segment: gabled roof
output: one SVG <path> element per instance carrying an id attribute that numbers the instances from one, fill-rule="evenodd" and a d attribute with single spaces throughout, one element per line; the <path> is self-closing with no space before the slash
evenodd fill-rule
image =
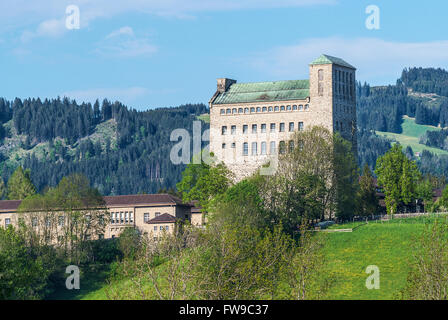
<path id="1" fill-rule="evenodd" d="M 4 201 L 0 201 L 0 212 L 12 212 L 17 211 L 18 208 L 21 203 L 21 200 L 2 200 Z"/>
<path id="2" fill-rule="evenodd" d="M 212 103 L 215 104 L 232 104 L 239 103 L 262 102 L 282 101 L 293 100 L 302 100 L 309 97 L 309 80 L 288 80 L 284 81 L 257 82 L 249 83 L 234 83 L 224 92 L 218 94 Z"/>
<path id="3" fill-rule="evenodd" d="M 312 65 L 332 64 L 334 64 L 353 69 L 357 70 L 356 69 L 356 68 L 345 61 L 343 59 L 327 55 L 323 54 L 321 56 L 309 64 Z"/>
<path id="4" fill-rule="evenodd" d="M 163 214 L 158 216 L 152 219 L 147 221 L 146 223 L 149 224 L 169 223 L 174 223 L 178 220 L 175 217 L 167 213 L 165 213 Z"/>
<path id="5" fill-rule="evenodd" d="M 111 196 L 107 196 L 103 197 L 105 201 L 107 207 L 127 206 L 142 205 L 171 205 L 190 206 L 194 206 L 191 204 L 184 204 L 181 199 L 169 194 L 142 194 L 138 195 L 133 195 Z M 15 212 L 18 208 L 21 203 L 21 200 L 0 200 L 0 212 Z"/>
<path id="6" fill-rule="evenodd" d="M 132 195 L 110 196 L 105 196 L 104 199 L 106 203 L 106 206 L 120 206 L 135 205 L 156 204 L 179 205 L 184 205 L 181 199 L 169 194 L 141 194 L 137 195 Z"/>

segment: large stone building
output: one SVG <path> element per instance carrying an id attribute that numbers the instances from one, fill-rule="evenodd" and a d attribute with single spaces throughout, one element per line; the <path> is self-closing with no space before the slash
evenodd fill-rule
<path id="1" fill-rule="evenodd" d="M 250 83 L 239 83 L 235 80 L 224 78 L 217 79 L 217 90 L 209 102 L 210 110 L 210 150 L 217 158 L 219 162 L 223 162 L 236 174 L 237 180 L 252 173 L 279 153 L 287 152 L 288 148 L 292 148 L 291 134 L 295 131 L 318 125 L 326 127 L 332 132 L 338 132 L 346 139 L 352 143 L 354 152 L 357 148 L 356 117 L 355 68 L 342 59 L 326 55 L 322 55 L 309 65 L 309 79 Z"/>
<path id="2" fill-rule="evenodd" d="M 107 196 L 104 199 L 107 210 L 110 215 L 110 222 L 105 229 L 105 233 L 101 237 L 108 238 L 116 238 L 127 227 L 133 227 L 152 238 L 159 238 L 164 232 L 172 233 L 178 221 L 190 221 L 192 225 L 199 226 L 203 225 L 203 215 L 200 209 L 193 204 L 185 204 L 178 198 L 169 194 L 143 194 L 139 195 Z M 11 224 L 16 226 L 18 218 L 18 210 L 21 200 L 4 200 L 0 202 L 0 227 L 6 227 Z M 64 212 L 55 212 L 59 217 L 64 217 Z"/>

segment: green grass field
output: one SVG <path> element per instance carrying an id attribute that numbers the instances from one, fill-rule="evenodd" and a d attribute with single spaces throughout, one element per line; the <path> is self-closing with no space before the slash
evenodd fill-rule
<path id="1" fill-rule="evenodd" d="M 405 286 L 412 254 L 412 245 L 417 237 L 424 230 L 425 226 L 433 222 L 437 218 L 427 216 L 418 218 L 398 219 L 387 221 L 370 222 L 366 225 L 359 222 L 331 226 L 332 229 L 342 229 L 360 226 L 349 233 L 325 233 L 326 241 L 324 252 L 326 257 L 325 268 L 326 273 L 331 276 L 331 285 L 327 298 L 339 300 L 344 299 L 364 300 L 381 299 L 399 299 L 399 293 Z M 63 290 L 55 294 L 51 299 L 72 299 L 95 300 L 107 299 L 106 290 L 109 286 L 106 282 L 107 271 L 96 274 L 90 274 L 80 281 L 82 290 L 78 292 Z M 365 271 L 368 265 L 377 265 L 380 271 L 380 289 L 367 289 L 365 283 L 368 276 Z M 115 288 L 126 288 L 128 279 L 115 284 Z"/>
<path id="2" fill-rule="evenodd" d="M 435 218 L 425 217 L 401 219 L 381 222 L 370 222 L 357 228 L 352 233 L 332 233 L 326 234 L 328 238 L 325 248 L 325 254 L 327 258 L 327 272 L 332 275 L 332 283 L 328 299 L 360 299 L 364 300 L 379 299 L 394 299 L 398 298 L 399 291 L 405 287 L 409 266 L 412 256 L 412 245 L 415 239 L 424 229 L 426 224 L 432 223 Z M 380 271 L 380 290 L 367 290 L 365 283 L 368 276 L 365 272 L 368 265 L 377 265 Z M 331 228 L 343 228 L 348 225 L 335 225 Z"/>
<path id="3" fill-rule="evenodd" d="M 196 117 L 198 118 L 196 119 L 201 120 L 206 123 L 210 123 L 210 115 L 208 114 L 202 114 Z"/>
<path id="4" fill-rule="evenodd" d="M 440 155 L 448 155 L 448 152 L 444 150 L 427 146 L 419 143 L 419 138 L 427 131 L 436 131 L 441 129 L 437 127 L 426 125 L 420 125 L 416 124 L 414 119 L 406 116 L 404 116 L 402 126 L 402 134 L 392 133 L 388 132 L 376 131 L 377 134 L 398 142 L 405 147 L 410 146 L 414 152 L 422 152 L 423 150 L 427 150 L 435 154 Z"/>

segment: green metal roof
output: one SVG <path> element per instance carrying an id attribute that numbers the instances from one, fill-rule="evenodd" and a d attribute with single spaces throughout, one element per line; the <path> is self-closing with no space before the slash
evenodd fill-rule
<path id="1" fill-rule="evenodd" d="M 311 61 L 311 65 L 331 64 L 334 64 L 350 68 L 355 69 L 357 69 L 356 68 L 345 61 L 343 59 L 327 55 L 322 54 L 321 56 L 312 62 Z"/>
<path id="2" fill-rule="evenodd" d="M 262 102 L 266 102 L 290 100 L 302 100 L 309 97 L 309 80 L 289 80 L 285 81 L 258 82 L 252 83 L 236 83 L 231 85 L 226 92 L 218 94 L 218 95 L 213 102 L 215 104 L 230 104 L 239 103 Z"/>

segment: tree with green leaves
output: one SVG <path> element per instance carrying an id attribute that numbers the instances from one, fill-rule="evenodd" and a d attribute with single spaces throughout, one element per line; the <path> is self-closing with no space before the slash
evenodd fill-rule
<path id="1" fill-rule="evenodd" d="M 409 204 L 416 198 L 416 186 L 421 177 L 421 175 L 417 168 L 415 161 L 409 160 L 402 151 L 402 146 L 397 143 L 384 155 L 378 158 L 375 172 L 378 178 L 378 184 L 383 188 L 385 195 L 385 200 L 388 214 L 395 214 L 398 208 L 402 203 Z"/>
<path id="2" fill-rule="evenodd" d="M 225 193 L 232 184 L 232 174 L 228 168 L 223 163 L 210 165 L 201 160 L 199 164 L 196 164 L 193 160 L 186 168 L 182 174 L 182 180 L 176 185 L 178 190 L 182 195 L 182 200 L 185 202 L 189 202 L 197 200 L 203 208 L 208 209 L 212 204 L 212 200 L 216 197 Z"/>
<path id="3" fill-rule="evenodd" d="M 30 169 L 24 170 L 20 165 L 9 179 L 8 182 L 8 200 L 22 200 L 36 193 L 36 189 L 31 181 L 30 174 Z"/>
<path id="4" fill-rule="evenodd" d="M 5 300 L 38 299 L 42 298 L 46 284 L 50 271 L 45 265 L 41 257 L 36 258 L 26 244 L 22 236 L 10 225 L 7 229 L 0 227 L 0 300 Z"/>
<path id="5" fill-rule="evenodd" d="M 427 211 L 433 207 L 433 186 L 430 179 L 424 179 L 419 182 L 416 187 L 417 198 L 423 201 L 425 211 Z"/>
<path id="6" fill-rule="evenodd" d="M 336 192 L 335 197 L 336 206 L 335 211 L 335 215 L 338 219 L 343 220 L 349 219 L 355 215 L 357 209 L 359 184 L 359 170 L 357 165 L 357 161 L 353 152 L 352 146 L 350 142 L 342 138 L 340 134 L 337 133 L 333 135 L 333 156 L 334 176 L 334 180 Z"/>
<path id="7" fill-rule="evenodd" d="M 401 292 L 402 298 L 410 300 L 448 300 L 448 224 L 446 218 L 436 220 L 431 224 L 426 226 L 424 232 L 415 239 L 412 252 L 412 258 L 410 262 L 410 268 L 405 289 Z"/>
<path id="8" fill-rule="evenodd" d="M 447 185 L 442 192 L 442 194 L 438 201 L 439 205 L 442 206 L 446 211 L 448 208 L 448 185 Z"/>
<path id="9" fill-rule="evenodd" d="M 2 200 L 7 194 L 7 189 L 2 178 L 0 176 L 0 200 Z"/>
<path id="10" fill-rule="evenodd" d="M 373 176 L 369 167 L 366 163 L 363 169 L 363 173 L 360 179 L 359 186 L 360 184 L 358 200 L 359 198 L 359 214 L 363 216 L 372 215 L 376 213 L 378 209 L 378 199 L 376 195 L 376 188 Z"/>
<path id="11" fill-rule="evenodd" d="M 72 262 L 79 263 L 88 259 L 90 240 L 96 239 L 103 235 L 109 218 L 103 197 L 97 190 L 91 187 L 87 178 L 79 174 L 75 174 L 63 178 L 55 188 L 50 188 L 42 195 L 37 195 L 24 199 L 19 207 L 20 229 L 30 245 L 36 245 L 40 246 L 53 245 L 62 249 L 66 257 Z"/>
<path id="12" fill-rule="evenodd" d="M 278 168 L 274 175 L 266 176 L 264 184 L 261 189 L 267 212 L 271 215 L 269 219 L 275 223 L 282 223 L 284 229 L 288 232 L 295 233 L 304 220 L 323 219 L 336 217 L 346 219 L 354 215 L 356 202 L 353 198 L 357 196 L 358 182 L 358 172 L 356 162 L 352 152 L 350 143 L 323 127 L 316 126 L 304 131 L 296 132 L 294 139 L 295 148 L 287 154 L 279 155 Z"/>

